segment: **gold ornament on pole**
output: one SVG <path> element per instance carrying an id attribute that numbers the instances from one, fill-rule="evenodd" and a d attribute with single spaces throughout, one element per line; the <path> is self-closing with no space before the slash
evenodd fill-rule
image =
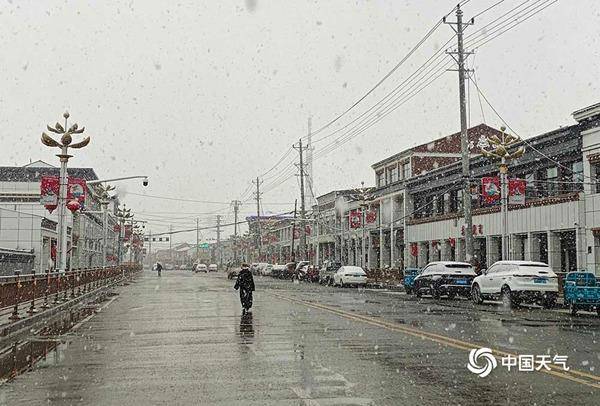
<path id="1" fill-rule="evenodd" d="M 521 146 L 515 149 L 512 153 L 508 151 L 517 144 L 521 142 L 520 138 L 506 133 L 506 126 L 501 127 L 501 136 L 492 135 L 486 138 L 489 144 L 489 149 L 481 148 L 482 155 L 491 159 L 500 159 L 499 168 L 501 192 L 502 240 L 502 260 L 508 260 L 510 256 L 509 246 L 510 242 L 508 236 L 508 162 L 512 160 L 520 158 L 525 152 L 525 147 Z"/>

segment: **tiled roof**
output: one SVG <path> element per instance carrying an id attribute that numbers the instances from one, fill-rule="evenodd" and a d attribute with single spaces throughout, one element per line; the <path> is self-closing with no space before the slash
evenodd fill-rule
<path id="1" fill-rule="evenodd" d="M 36 182 L 40 181 L 41 177 L 47 175 L 59 176 L 59 168 L 49 167 L 0 167 L 0 181 L 7 182 Z M 73 177 L 82 178 L 86 180 L 97 180 L 98 178 L 93 168 L 68 168 L 68 175 Z"/>

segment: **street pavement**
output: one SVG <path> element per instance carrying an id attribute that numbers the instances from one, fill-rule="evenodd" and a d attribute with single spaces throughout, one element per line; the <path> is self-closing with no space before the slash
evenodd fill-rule
<path id="1" fill-rule="evenodd" d="M 538 404 L 577 405 L 600 404 L 600 319 L 591 313 L 573 318 L 564 312 L 529 308 L 511 310 L 494 303 L 475 307 L 467 300 L 419 299 L 397 292 L 347 288 L 343 289 L 255 277 L 257 288 L 252 314 L 242 316 L 237 292 L 232 289 L 233 283 L 220 274 L 194 274 L 188 271 L 166 271 L 161 278 L 146 270 L 134 283 L 116 289 L 118 294 L 105 303 L 101 311 L 79 325 L 62 338 L 63 343 L 47 359 L 0 388 L 0 405 L 143 405 L 166 404 L 269 405 L 473 405 Z M 569 371 L 557 369 L 526 372 L 501 366 L 500 357 L 508 354 L 567 355 Z M 474 374 L 466 368 L 470 349 L 482 346 L 491 348 L 498 358 L 498 366 L 485 378 Z"/>

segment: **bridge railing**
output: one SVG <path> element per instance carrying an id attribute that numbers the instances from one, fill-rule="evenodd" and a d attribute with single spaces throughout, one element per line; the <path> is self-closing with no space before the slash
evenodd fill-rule
<path id="1" fill-rule="evenodd" d="M 76 269 L 64 272 L 51 272 L 22 274 L 17 270 L 13 276 L 0 276 L 0 324 L 17 320 L 34 314 L 41 310 L 46 309 L 117 281 L 130 276 L 134 273 L 141 270 L 140 266 L 127 265 L 102 268 Z"/>

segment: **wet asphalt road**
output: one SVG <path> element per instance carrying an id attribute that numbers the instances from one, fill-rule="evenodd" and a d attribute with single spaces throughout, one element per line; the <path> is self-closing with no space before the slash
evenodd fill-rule
<path id="1" fill-rule="evenodd" d="M 600 319 L 592 313 L 573 318 L 565 312 L 536 309 L 507 310 L 494 303 L 475 307 L 466 300 L 418 300 L 402 293 L 353 289 L 342 289 L 256 277 L 255 305 L 251 315 L 242 317 L 237 294 L 223 274 L 194 274 L 184 271 L 169 271 L 160 279 L 148 271 L 134 283 L 117 289 L 118 295 L 104 304 L 103 310 L 63 337 L 64 344 L 31 371 L 0 387 L 0 405 L 82 404 L 87 405 L 209 404 L 232 405 L 337 405 L 544 404 L 575 405 L 600 404 Z M 570 371 L 531 372 L 509 371 L 499 365 L 488 377 L 480 378 L 467 370 L 469 346 L 483 345 L 510 354 L 567 355 Z"/>

